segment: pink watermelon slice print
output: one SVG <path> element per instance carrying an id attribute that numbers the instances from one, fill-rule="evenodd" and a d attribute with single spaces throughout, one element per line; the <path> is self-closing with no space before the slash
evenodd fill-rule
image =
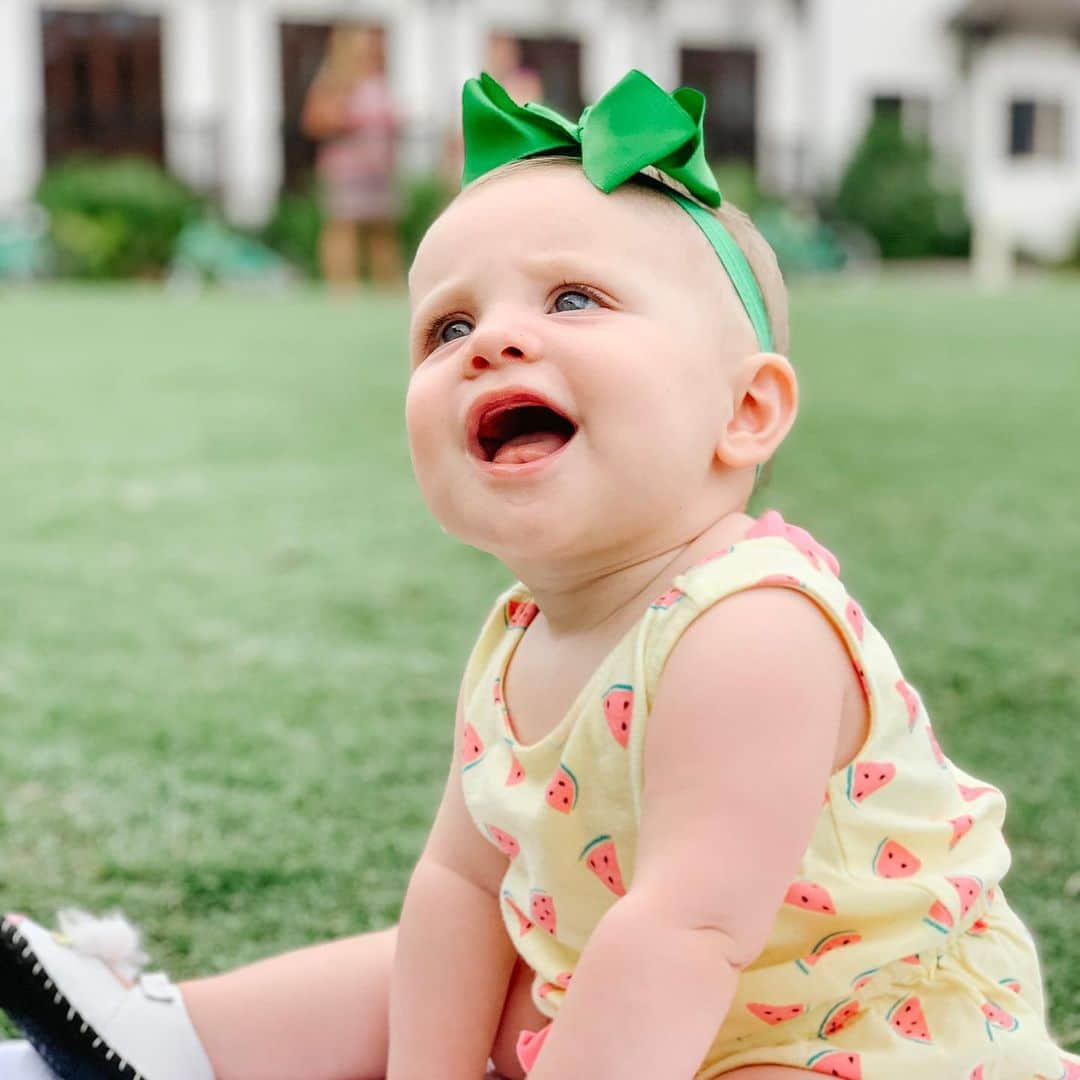
<path id="1" fill-rule="evenodd" d="M 982 1065 L 977 1065 L 969 1075 L 968 1080 L 984 1080 L 984 1073 Z"/>
<path id="2" fill-rule="evenodd" d="M 504 782 L 504 786 L 513 786 L 523 781 L 526 775 L 522 766 L 513 751 L 513 745 L 508 738 L 505 740 L 510 747 L 510 767 L 506 778 Z"/>
<path id="3" fill-rule="evenodd" d="M 524 602 L 512 599 L 507 602 L 504 611 L 504 620 L 508 628 L 523 629 L 529 625 L 539 612 L 538 606 L 533 602 Z"/>
<path id="4" fill-rule="evenodd" d="M 860 1006 L 858 1002 L 850 999 L 846 999 L 833 1006 L 819 1027 L 818 1036 L 824 1039 L 832 1037 L 855 1020 L 860 1012 Z"/>
<path id="5" fill-rule="evenodd" d="M 1072 1059 L 1061 1058 L 1061 1063 L 1063 1067 L 1063 1071 L 1057 1080 L 1080 1080 L 1080 1063 Z"/>
<path id="6" fill-rule="evenodd" d="M 484 744 L 479 735 L 471 723 L 466 722 L 462 732 L 460 748 L 461 758 L 463 765 L 463 771 L 473 766 L 484 756 L 485 750 Z"/>
<path id="7" fill-rule="evenodd" d="M 958 783 L 958 789 L 961 796 L 965 801 L 970 802 L 974 801 L 983 795 L 992 793 L 997 794 L 1000 792 L 995 787 L 987 785 L 970 786 Z"/>
<path id="8" fill-rule="evenodd" d="M 929 722 L 925 728 L 932 752 L 939 766 L 943 768 L 947 768 L 947 764 L 945 756 L 935 735 Z"/>
<path id="9" fill-rule="evenodd" d="M 776 1025 L 795 1018 L 803 1014 L 806 1008 L 804 1004 L 774 1005 L 762 1003 L 748 1003 L 746 1007 L 755 1017 L 772 1026 Z"/>
<path id="10" fill-rule="evenodd" d="M 896 769 L 894 764 L 887 762 L 863 761 L 852 763 L 847 770 L 847 793 L 849 801 L 856 805 L 862 803 L 867 797 L 886 785 L 895 777 Z"/>
<path id="11" fill-rule="evenodd" d="M 680 589 L 672 587 L 651 603 L 650 607 L 654 609 L 667 610 L 683 599 L 685 595 Z"/>
<path id="12" fill-rule="evenodd" d="M 608 835 L 604 834 L 595 838 L 587 844 L 579 856 L 579 860 L 586 857 L 586 864 L 599 880 L 617 896 L 623 896 L 626 892 L 613 840 Z"/>
<path id="13" fill-rule="evenodd" d="M 913 687 L 902 678 L 896 681 L 895 687 L 905 703 L 908 715 L 909 727 L 909 732 L 914 730 L 920 704 L 918 696 Z"/>
<path id="14" fill-rule="evenodd" d="M 608 727 L 612 735 L 620 746 L 627 749 L 633 709 L 633 688 L 627 684 L 614 684 L 606 693 L 603 699 L 603 707 Z"/>
<path id="15" fill-rule="evenodd" d="M 543 928 L 553 937 L 556 933 L 556 917 L 553 898 L 545 892 L 533 889 L 530 893 L 530 912 L 535 923 Z"/>
<path id="16" fill-rule="evenodd" d="M 948 908 L 941 901 L 936 900 L 931 906 L 927 917 L 922 920 L 943 934 L 947 934 L 948 930 L 952 928 L 954 924 L 953 918 Z"/>
<path id="17" fill-rule="evenodd" d="M 489 835 L 495 843 L 505 855 L 512 859 L 518 855 L 520 851 L 519 843 L 513 836 L 494 825 L 487 824 L 486 828 Z"/>
<path id="18" fill-rule="evenodd" d="M 1022 988 L 1020 982 L 1014 977 L 1008 976 L 998 980 L 999 984 L 1009 989 L 1015 993 L 1019 994 Z"/>
<path id="19" fill-rule="evenodd" d="M 756 587 L 783 587 L 806 588 L 805 582 L 791 575 L 778 573 L 764 576 L 756 583 Z"/>
<path id="20" fill-rule="evenodd" d="M 960 876 L 947 876 L 946 878 L 954 887 L 958 895 L 961 906 L 961 917 L 966 916 L 982 890 L 982 881 L 976 877 Z"/>
<path id="21" fill-rule="evenodd" d="M 773 509 L 762 514 L 745 535 L 745 539 L 770 536 L 779 536 L 785 539 L 809 560 L 815 569 L 822 569 L 822 561 L 834 576 L 839 576 L 839 564 L 834 555 L 803 528 L 785 522 L 781 514 Z"/>
<path id="22" fill-rule="evenodd" d="M 711 553 L 698 562 L 691 565 L 690 570 L 696 569 L 716 560 L 734 551 L 734 545 L 730 545 L 728 548 Z"/>
<path id="23" fill-rule="evenodd" d="M 539 988 L 537 992 L 539 997 L 545 998 L 553 992 L 564 990 L 568 988 L 572 975 L 572 971 L 564 971 L 556 975 L 554 980 L 544 982 Z"/>
<path id="24" fill-rule="evenodd" d="M 911 852 L 896 841 L 886 837 L 879 845 L 872 864 L 873 871 L 876 875 L 892 879 L 906 878 L 915 875 L 921 867 L 921 861 Z"/>
<path id="25" fill-rule="evenodd" d="M 846 1051 L 825 1050 L 815 1054 L 805 1063 L 813 1072 L 845 1080 L 862 1080 L 861 1059 L 858 1054 Z"/>
<path id="26" fill-rule="evenodd" d="M 519 936 L 526 934 L 533 928 L 533 922 L 529 920 L 513 900 L 509 891 L 504 890 L 502 894 L 503 899 L 516 915 L 518 919 L 518 926 Z"/>
<path id="27" fill-rule="evenodd" d="M 983 935 L 989 931 L 989 925 L 984 918 L 977 918 L 971 925 L 966 932 L 968 935 L 975 936 Z"/>
<path id="28" fill-rule="evenodd" d="M 834 555 L 803 528 L 793 525 L 787 525 L 788 538 L 808 559 L 816 569 L 822 569 L 822 561 L 829 571 L 835 576 L 839 576 L 839 564 Z"/>
<path id="29" fill-rule="evenodd" d="M 993 1040 L 992 1027 L 1008 1032 L 1016 1031 L 1020 1025 L 1018 1019 L 995 1003 L 988 999 L 981 1005 L 981 1010 L 986 1018 L 986 1028 L 988 1036 Z"/>
<path id="30" fill-rule="evenodd" d="M 862 940 L 862 936 L 853 931 L 840 931 L 828 935 L 816 944 L 810 954 L 794 962 L 804 974 L 810 974 L 809 969 L 818 963 L 822 956 L 838 948 L 858 943 Z"/>
<path id="31" fill-rule="evenodd" d="M 559 812 L 569 814 L 576 804 L 578 795 L 578 784 L 572 772 L 561 762 L 545 792 L 546 803 Z"/>
<path id="32" fill-rule="evenodd" d="M 845 615 L 853 630 L 857 639 L 862 642 L 864 635 L 864 616 L 861 608 L 854 600 L 849 598 L 845 610 Z"/>
<path id="33" fill-rule="evenodd" d="M 971 829 L 974 823 L 974 818 L 970 815 L 962 815 L 948 820 L 952 827 L 952 836 L 949 845 L 949 849 L 952 850 L 963 836 L 965 836 Z"/>
<path id="34" fill-rule="evenodd" d="M 873 977 L 880 969 L 876 967 L 860 973 L 855 977 L 852 983 L 852 990 L 857 991 L 862 989 L 869 984 Z"/>
<path id="35" fill-rule="evenodd" d="M 826 888 L 816 883 L 801 881 L 796 881 L 788 889 L 785 898 L 784 903 L 810 911 L 830 915 L 836 915 L 836 910 L 830 894 Z"/>
<path id="36" fill-rule="evenodd" d="M 933 1042 L 918 996 L 912 995 L 898 1000 L 886 1014 L 886 1018 L 892 1028 L 905 1038 L 917 1042 L 928 1044 Z"/>

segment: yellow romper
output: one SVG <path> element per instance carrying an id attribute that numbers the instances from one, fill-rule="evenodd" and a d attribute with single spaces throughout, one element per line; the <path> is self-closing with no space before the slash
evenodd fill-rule
<path id="1" fill-rule="evenodd" d="M 796 588 L 812 599 L 841 633 L 868 697 L 870 734 L 852 764 L 830 776 L 816 828 L 762 953 L 739 975 L 737 993 L 695 1078 L 703 1080 L 747 1064 L 783 1064 L 850 1080 L 1034 1080 L 1080 1080 L 1080 1060 L 1064 1054 L 1047 1032 L 1039 966 L 1031 934 L 1007 903 L 999 884 L 1011 862 L 1002 831 L 1006 800 L 1000 791 L 961 770 L 942 753 L 919 693 L 905 679 L 888 645 L 843 586 L 835 558 L 806 532 L 769 510 L 741 541 L 680 574 L 602 662 L 560 723 L 536 744 L 520 744 L 500 691 L 510 659 L 538 607 L 520 582 L 498 597 L 466 665 L 464 731 L 459 749 L 465 802 L 481 833 L 510 859 L 501 887 L 504 923 L 519 954 L 536 972 L 531 993 L 538 1010 L 554 1018 L 594 926 L 633 881 L 646 722 L 664 663 L 686 628 L 711 605 L 738 591 L 759 586 Z"/>

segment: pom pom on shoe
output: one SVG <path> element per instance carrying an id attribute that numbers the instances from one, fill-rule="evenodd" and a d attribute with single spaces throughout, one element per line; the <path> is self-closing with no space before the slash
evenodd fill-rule
<path id="1" fill-rule="evenodd" d="M 66 908 L 58 912 L 59 932 L 76 952 L 101 960 L 123 979 L 133 983 L 150 958 L 140 949 L 139 932 L 119 911 L 96 917 L 77 908 Z"/>

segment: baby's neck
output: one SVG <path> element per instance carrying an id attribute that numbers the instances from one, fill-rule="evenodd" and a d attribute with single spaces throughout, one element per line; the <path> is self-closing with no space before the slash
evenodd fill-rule
<path id="1" fill-rule="evenodd" d="M 731 513 L 714 522 L 703 532 L 678 545 L 596 574 L 585 574 L 567 579 L 533 582 L 522 576 L 540 610 L 544 631 L 554 644 L 600 633 L 619 633 L 635 621 L 654 599 L 669 588 L 673 579 L 689 567 L 742 538 L 755 520 L 744 513 Z"/>

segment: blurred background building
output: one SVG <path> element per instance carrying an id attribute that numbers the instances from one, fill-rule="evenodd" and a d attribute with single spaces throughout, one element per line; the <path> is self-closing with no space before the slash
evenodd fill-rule
<path id="1" fill-rule="evenodd" d="M 833 187 L 871 117 L 890 114 L 928 138 L 937 162 L 961 176 L 969 212 L 978 232 L 1051 258 L 1063 256 L 1080 219 L 1080 0 L 615 0 L 211 0 L 0 0 L 0 210 L 29 200 L 46 165 L 80 149 L 147 155 L 193 188 L 214 198 L 234 225 L 257 225 L 269 218 L 281 193 L 310 175 L 317 149 L 301 127 L 305 98 L 334 23 L 345 20 L 381 31 L 386 75 L 399 119 L 399 161 L 414 170 L 434 169 L 456 122 L 461 82 L 484 67 L 493 33 L 516 39 L 523 67 L 538 75 L 547 103 L 573 114 L 634 66 L 668 87 L 689 83 L 708 94 L 707 141 L 711 158 L 749 161 L 763 189 L 785 198 L 812 198 Z"/>

